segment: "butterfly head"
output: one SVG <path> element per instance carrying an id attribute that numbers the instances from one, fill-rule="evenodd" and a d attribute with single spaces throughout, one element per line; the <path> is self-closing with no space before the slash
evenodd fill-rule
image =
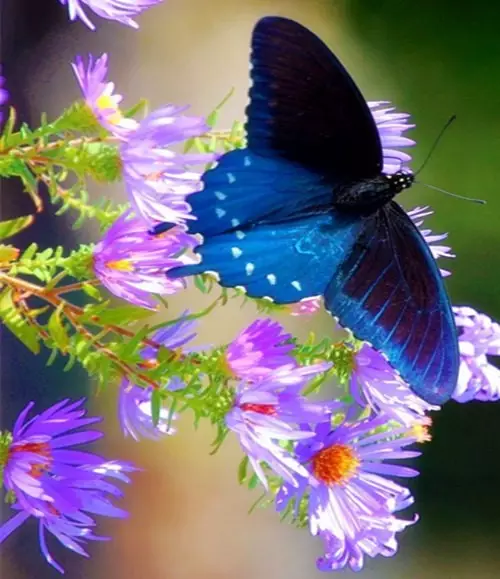
<path id="1" fill-rule="evenodd" d="M 386 174 L 385 177 L 391 191 L 395 195 L 410 187 L 414 183 L 415 177 L 412 173 L 404 172 L 400 171 L 393 174 Z"/>

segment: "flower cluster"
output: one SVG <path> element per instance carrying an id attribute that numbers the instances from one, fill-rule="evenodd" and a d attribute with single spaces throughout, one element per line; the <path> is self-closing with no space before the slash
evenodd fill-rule
<path id="1" fill-rule="evenodd" d="M 191 347 L 198 331 L 196 320 L 229 298 L 225 290 L 205 312 L 183 315 L 160 326 L 139 329 L 104 323 L 100 334 L 89 332 L 78 320 L 98 325 L 107 301 L 97 316 L 60 298 L 59 275 L 41 289 L 23 280 L 11 297 L 21 303 L 34 286 L 36 299 L 48 298 L 49 305 L 28 318 L 31 330 L 49 307 L 55 310 L 42 332 L 50 347 L 74 357 L 79 349 L 95 346 L 99 354 L 105 353 L 120 371 L 117 414 L 125 438 L 159 440 L 175 434 L 182 411 L 189 409 L 218 426 L 217 442 L 229 434 L 237 437 L 244 455 L 239 477 L 251 487 L 261 483 L 278 513 L 322 540 L 324 553 L 317 561 L 318 570 L 362 569 L 367 557 L 392 556 L 398 549 L 398 533 L 418 521 L 418 515 L 399 516 L 415 502 L 409 489 L 394 480 L 418 476 L 418 470 L 394 461 L 415 459 L 421 452 L 410 446 L 429 441 L 430 413 L 440 409 L 418 397 L 381 352 L 351 336 L 341 343 L 300 344 L 278 321 L 260 317 L 243 329 L 229 344 L 200 351 Z M 85 102 L 74 110 L 93 116 L 97 141 L 114 148 L 130 205 L 92 248 L 92 270 L 100 284 L 117 297 L 143 309 L 156 310 L 159 301 L 186 288 L 186 282 L 171 270 L 194 263 L 190 253 L 200 241 L 189 234 L 188 221 L 193 219 L 188 195 L 202 190 L 202 167 L 218 160 L 215 153 L 179 151 L 178 146 L 211 136 L 208 120 L 186 114 L 186 107 L 167 104 L 138 120 L 121 111 L 122 97 L 108 78 L 108 55 L 77 57 L 72 65 Z M 125 518 L 128 514 L 114 503 L 122 494 L 115 481 L 127 483 L 135 467 L 127 462 L 107 459 L 79 447 L 103 437 L 93 426 L 101 419 L 85 415 L 84 400 L 65 400 L 30 418 L 33 401 L 20 414 L 11 432 L 0 433 L 0 473 L 13 514 L 0 528 L 0 544 L 31 516 L 38 520 L 41 553 L 52 566 L 64 572 L 49 551 L 46 538 L 51 534 L 66 548 L 87 557 L 87 542 L 104 539 L 95 533 L 96 516 Z M 500 371 L 489 358 L 500 355 L 500 324 L 469 307 L 455 307 L 454 314 L 459 333 L 460 367 L 454 399 L 459 402 L 500 400 Z M 381 139 L 384 173 L 410 172 L 408 148 L 416 143 L 404 135 L 412 126 L 409 114 L 397 112 L 387 100 L 367 103 Z M 162 0 L 61 0 L 72 20 L 79 19 L 94 30 L 86 9 L 101 17 L 137 28 L 134 18 Z M 442 244 L 448 236 L 424 228 L 424 219 L 433 213 L 428 207 L 418 207 L 408 212 L 435 260 L 455 257 L 450 246 Z M 322 309 L 322 296 L 311 296 L 286 307 L 291 316 L 311 315 Z M 331 380 L 341 392 L 318 400 L 308 395 Z M 230 222 L 236 239 L 244 239 L 247 232 L 236 218 Z M 65 292 L 94 289 L 83 283 L 69 283 Z M 0 107 L 8 98 L 0 75 Z M 121 361 L 119 353 L 130 346 L 130 359 Z M 223 178 L 232 185 L 238 178 L 229 171 Z M 228 196 L 224 191 L 214 191 L 214 198 L 224 201 Z M 270 287 L 277 284 L 277 275 L 267 274 Z M 233 246 L 232 255 L 236 260 L 244 252 Z M 71 341 L 65 322 L 79 339 Z M 219 217 L 227 212 L 219 207 L 213 213 Z M 196 281 L 205 292 L 204 277 Z M 243 162 L 247 168 L 253 163 L 249 156 Z M 291 286 L 300 290 L 300 281 L 292 281 Z M 124 310 L 142 313 L 134 306 Z M 247 477 L 247 464 L 254 471 Z M 57 149 L 50 140 L 51 154 Z M 443 278 L 451 273 L 440 269 Z"/>

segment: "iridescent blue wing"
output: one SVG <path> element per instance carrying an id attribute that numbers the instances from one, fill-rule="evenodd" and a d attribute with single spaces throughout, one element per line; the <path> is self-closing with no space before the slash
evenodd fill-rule
<path id="1" fill-rule="evenodd" d="M 340 177 L 356 180 L 377 176 L 382 171 L 382 151 L 378 132 L 371 113 L 362 95 L 347 71 L 326 45 L 308 29 L 291 20 L 279 17 L 265 17 L 257 23 L 252 38 L 250 103 L 247 108 L 248 148 L 253 152 L 274 158 L 278 155 L 282 158 L 302 165 L 325 176 L 330 175 L 337 181 Z"/>
<path id="2" fill-rule="evenodd" d="M 360 220 L 350 216 L 325 214 L 274 224 L 265 224 L 245 230 L 236 230 L 212 237 L 195 251 L 203 258 L 199 264 L 181 267 L 168 272 L 168 277 L 180 277 L 212 271 L 218 274 L 222 286 L 229 287 L 242 286 L 251 297 L 269 297 L 278 303 L 293 303 L 307 297 L 323 294 L 334 273 L 350 252 L 361 226 Z"/>
<path id="3" fill-rule="evenodd" d="M 257 23 L 252 38 L 250 103 L 247 109 L 247 148 L 225 154 L 215 168 L 204 174 L 204 189 L 188 198 L 198 222 L 190 222 L 190 232 L 211 236 L 236 228 L 258 223 L 273 222 L 328 211 L 333 205 L 335 187 L 345 180 L 352 182 L 377 175 L 382 169 L 382 151 L 376 126 L 366 103 L 348 73 L 324 43 L 310 31 L 294 21 L 276 17 L 267 17 Z"/>
<path id="4" fill-rule="evenodd" d="M 334 274 L 325 292 L 325 307 L 339 319 L 340 323 L 351 330 L 357 338 L 368 341 L 385 354 L 390 362 L 418 395 L 430 403 L 441 404 L 450 398 L 456 386 L 459 362 L 457 335 L 450 303 L 439 270 L 427 244 L 411 220 L 396 202 L 391 202 L 388 206 L 365 220 L 355 243 L 351 247 L 346 258 Z"/>

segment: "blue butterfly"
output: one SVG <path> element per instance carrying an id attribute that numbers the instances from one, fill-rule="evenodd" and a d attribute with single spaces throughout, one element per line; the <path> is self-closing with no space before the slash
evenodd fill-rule
<path id="1" fill-rule="evenodd" d="M 196 220 L 190 223 L 189 232 L 203 235 L 203 243 L 196 250 L 202 262 L 170 271 L 171 278 L 216 271 L 223 287 L 243 286 L 250 297 L 268 297 L 280 304 L 293 303 L 307 297 L 323 295 L 326 308 L 359 339 L 368 341 L 383 353 L 415 393 L 430 403 L 441 404 L 450 398 L 456 386 L 459 362 L 457 334 L 450 303 L 439 270 L 428 246 L 407 214 L 392 198 L 413 183 L 412 173 L 384 174 L 382 148 L 377 128 L 366 102 L 344 67 L 318 37 L 297 22 L 279 17 L 265 17 L 257 23 L 252 38 L 250 103 L 247 109 L 247 148 L 226 153 L 215 168 L 204 173 L 204 190 L 189 197 Z"/>

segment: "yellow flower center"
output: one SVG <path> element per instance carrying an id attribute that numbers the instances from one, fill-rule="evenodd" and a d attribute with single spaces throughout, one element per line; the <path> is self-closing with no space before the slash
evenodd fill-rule
<path id="1" fill-rule="evenodd" d="M 410 430 L 410 434 L 415 437 L 418 443 L 422 443 L 431 441 L 432 437 L 430 433 L 430 418 L 429 422 L 423 423 L 418 423 L 413 425 Z"/>
<path id="2" fill-rule="evenodd" d="M 312 459 L 313 472 L 317 479 L 330 486 L 344 484 L 357 472 L 360 462 L 352 447 L 344 444 L 333 444 L 333 445 L 318 452 Z"/>
<path id="3" fill-rule="evenodd" d="M 109 95 L 100 95 L 96 100 L 96 105 L 99 109 L 113 112 L 106 114 L 106 120 L 113 124 L 119 124 L 123 118 L 121 111 L 117 108 L 111 96 Z"/>
<path id="4" fill-rule="evenodd" d="M 134 268 L 130 260 L 124 259 L 120 260 L 118 260 L 110 261 L 106 262 L 106 266 L 110 269 L 117 271 L 121 271 L 128 272 L 134 271 Z"/>

